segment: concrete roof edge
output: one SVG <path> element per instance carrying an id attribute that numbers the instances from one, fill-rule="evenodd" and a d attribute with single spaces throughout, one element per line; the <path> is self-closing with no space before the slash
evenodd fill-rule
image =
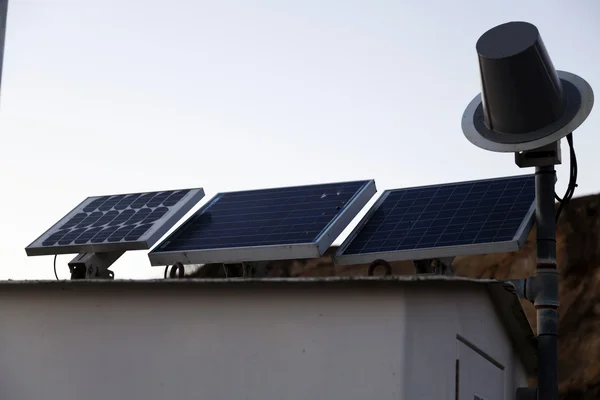
<path id="1" fill-rule="evenodd" d="M 278 285 L 292 285 L 347 284 L 355 283 L 374 284 L 404 284 L 418 282 L 442 282 L 487 284 L 492 283 L 505 283 L 491 279 L 478 279 L 438 275 L 403 275 L 399 276 L 345 276 L 311 277 L 281 278 L 226 278 L 192 279 L 188 278 L 178 279 L 149 279 L 143 280 L 137 279 L 127 280 L 123 279 L 109 280 L 8 280 L 0 280 L 0 288 L 19 287 L 73 287 L 106 286 L 137 287 L 146 288 L 151 287 L 218 286 L 228 285 L 245 286 L 257 285 L 261 286 Z"/>

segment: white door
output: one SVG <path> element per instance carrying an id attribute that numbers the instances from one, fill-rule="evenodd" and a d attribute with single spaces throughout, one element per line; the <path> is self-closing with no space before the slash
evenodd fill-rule
<path id="1" fill-rule="evenodd" d="M 458 350 L 457 361 L 457 379 L 458 393 L 457 400 L 505 400 L 504 393 L 504 367 L 490 357 L 457 339 Z"/>

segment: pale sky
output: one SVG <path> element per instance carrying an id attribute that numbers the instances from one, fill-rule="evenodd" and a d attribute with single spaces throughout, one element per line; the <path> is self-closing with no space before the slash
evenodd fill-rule
<path id="1" fill-rule="evenodd" d="M 556 68 L 582 75 L 600 94 L 600 3 L 592 0 L 414 1 L 323 1 L 81 0 L 10 0 L 9 5 L 0 108 L 0 174 L 2 225 L 0 232 L 1 279 L 54 279 L 51 256 L 27 257 L 24 248 L 87 196 L 196 187 L 203 187 L 207 195 L 201 204 L 219 191 L 225 191 L 375 178 L 379 193 L 386 189 L 531 173 L 516 166 L 511 153 L 493 153 L 477 148 L 465 139 L 459 126 L 464 108 L 480 90 L 475 43 L 482 33 L 496 25 L 513 20 L 529 21 L 538 27 Z M 577 196 L 600 192 L 599 113 L 597 109 L 574 135 L 579 167 Z M 146 251 L 127 252 L 112 268 L 117 278 L 145 278 L 162 276 L 163 268 L 150 266 Z M 563 141 L 564 166 L 558 166 L 559 192 L 563 194 L 568 177 L 567 144 Z M 74 255 L 58 256 L 60 278 L 68 278 L 67 263 Z"/>

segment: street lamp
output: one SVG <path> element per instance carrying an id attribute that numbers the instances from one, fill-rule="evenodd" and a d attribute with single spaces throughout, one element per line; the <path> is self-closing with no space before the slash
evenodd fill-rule
<path id="1" fill-rule="evenodd" d="M 590 113 L 593 105 L 593 90 L 585 80 L 571 73 L 555 70 L 538 30 L 534 25 L 526 22 L 510 22 L 492 28 L 481 36 L 476 45 L 479 61 L 481 85 L 482 91 L 469 103 L 462 117 L 462 129 L 465 136 L 470 142 L 483 149 L 496 152 L 512 152 L 519 167 L 535 167 L 536 203 L 537 261 L 536 276 L 523 281 L 525 297 L 534 302 L 537 314 L 537 326 L 539 355 L 537 396 L 535 391 L 521 391 L 521 396 L 549 400 L 558 400 L 557 360 L 558 276 L 556 261 L 556 221 L 564 203 L 570 199 L 574 190 L 577 171 L 575 154 L 573 149 L 572 132 L 583 123 Z M 565 137 L 570 147 L 571 171 L 567 193 L 562 199 L 555 195 L 556 172 L 553 166 L 561 163 L 560 140 Z M 561 200 L 561 205 L 555 215 L 555 196 Z"/>

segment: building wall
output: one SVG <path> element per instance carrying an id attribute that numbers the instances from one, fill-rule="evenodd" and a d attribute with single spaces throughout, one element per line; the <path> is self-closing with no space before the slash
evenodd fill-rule
<path id="1" fill-rule="evenodd" d="M 527 375 L 494 308 L 493 304 L 484 287 L 465 291 L 455 286 L 444 290 L 438 288 L 415 288 L 406 290 L 407 325 L 414 328 L 408 330 L 406 336 L 406 354 L 411 363 L 411 368 L 407 368 L 405 399 L 430 398 L 455 400 L 456 360 L 460 349 L 466 342 L 504 367 L 504 400 L 514 399 L 516 387 L 527 386 Z M 459 400 L 474 398 L 473 394 L 461 388 Z M 462 360 L 461 370 L 467 368 Z"/>
<path id="2" fill-rule="evenodd" d="M 41 399 L 144 399 L 261 399 L 399 399 L 402 388 L 404 320 L 405 310 L 402 293 L 391 293 L 308 290 L 270 290 L 264 294 L 252 289 L 238 291 L 222 287 L 218 289 L 179 292 L 169 290 L 129 293 L 102 291 L 77 292 L 23 291 L 0 294 L 0 339 L 0 391 L 4 400 Z"/>
<path id="3" fill-rule="evenodd" d="M 460 333 L 497 358 L 510 369 L 512 357 L 508 343 L 498 328 L 485 293 L 436 293 L 399 286 L 392 289 L 346 289 L 323 286 L 304 288 L 298 287 L 263 290 L 227 285 L 180 290 L 176 288 L 124 291 L 109 284 L 80 290 L 42 290 L 29 286 L 0 293 L 0 389 L 2 399 L 161 399 L 336 399 L 454 399 L 454 362 L 457 352 L 456 333 Z"/>

